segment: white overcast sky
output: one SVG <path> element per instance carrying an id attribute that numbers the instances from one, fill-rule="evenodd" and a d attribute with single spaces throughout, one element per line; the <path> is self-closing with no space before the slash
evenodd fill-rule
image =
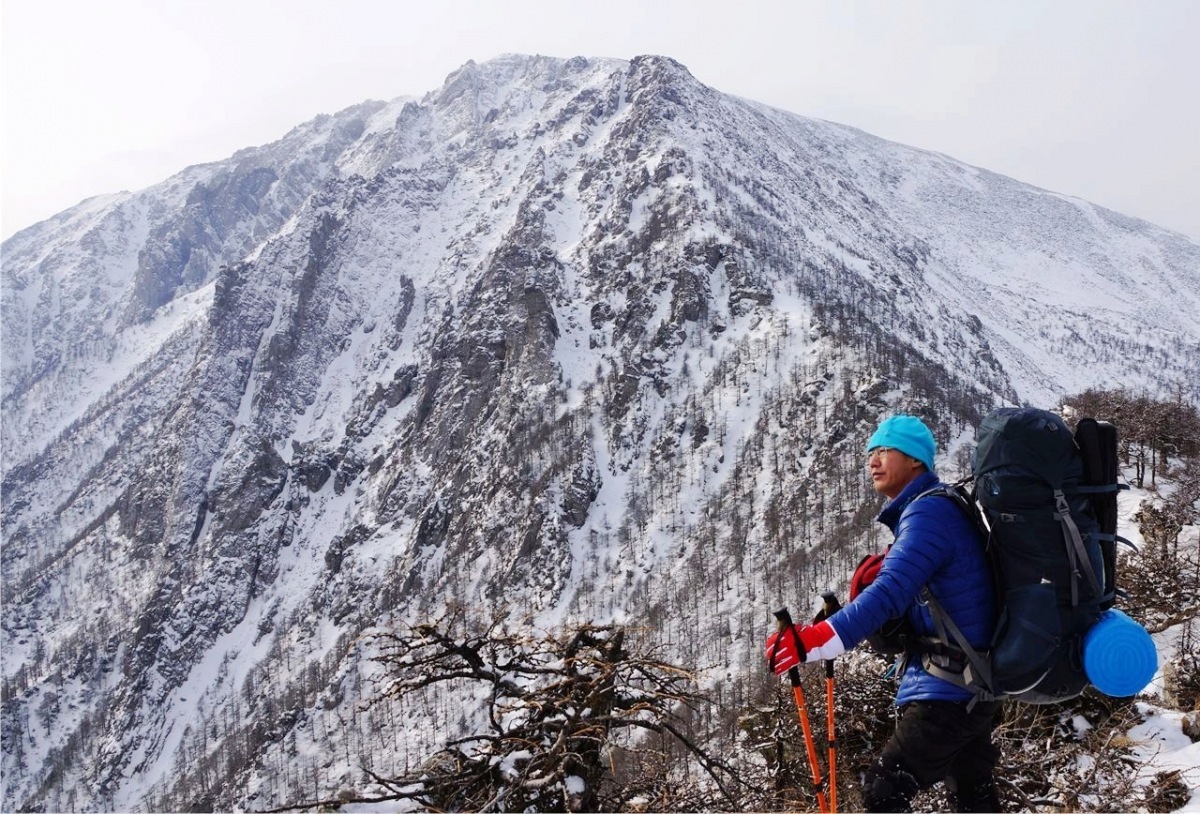
<path id="1" fill-rule="evenodd" d="M 482 61 L 506 53 L 628 58 L 641 54 L 670 55 L 710 87 L 805 115 L 853 125 L 881 137 L 931 150 L 1055 191 L 1073 195 L 1200 238 L 1200 0 L 876 0 L 493 0 L 2 0 L 1 180 L 4 237 L 93 195 L 149 186 L 190 165 L 225 158 L 238 149 L 271 142 L 306 120 L 369 99 L 421 96 L 468 60 Z"/>

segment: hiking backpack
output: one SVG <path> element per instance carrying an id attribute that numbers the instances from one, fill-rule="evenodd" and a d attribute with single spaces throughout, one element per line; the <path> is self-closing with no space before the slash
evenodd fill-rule
<path id="1" fill-rule="evenodd" d="M 985 540 L 999 604 L 996 628 L 988 652 L 976 652 L 926 587 L 921 593 L 933 616 L 936 636 L 922 640 L 917 648 L 926 671 L 972 690 L 979 699 L 1008 698 L 1031 703 L 1053 703 L 1078 696 L 1088 684 L 1082 649 L 1084 635 L 1116 599 L 1116 543 L 1126 541 L 1116 535 L 1118 490 L 1128 487 L 1118 483 L 1117 436 L 1113 424 L 1082 418 L 1073 434 L 1059 415 L 1032 408 L 1000 408 L 982 420 L 970 480 L 931 492 L 954 499 L 978 525 Z"/>

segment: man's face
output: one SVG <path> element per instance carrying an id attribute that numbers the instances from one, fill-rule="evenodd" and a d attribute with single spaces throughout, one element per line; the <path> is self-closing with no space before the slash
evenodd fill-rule
<path id="1" fill-rule="evenodd" d="M 922 463 L 894 449 L 883 447 L 872 449 L 868 456 L 868 468 L 873 487 L 878 492 L 893 500 L 923 469 Z"/>

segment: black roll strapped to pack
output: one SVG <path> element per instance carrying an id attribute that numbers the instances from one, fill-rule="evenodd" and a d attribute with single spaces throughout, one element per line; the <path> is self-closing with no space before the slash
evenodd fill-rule
<path id="1" fill-rule="evenodd" d="M 1101 603 L 1103 610 L 1113 606 L 1117 594 L 1116 577 L 1117 542 L 1134 547 L 1132 542 L 1116 534 L 1118 516 L 1117 495 L 1120 490 L 1129 488 L 1127 484 L 1118 483 L 1119 470 L 1117 429 L 1111 423 L 1083 417 L 1076 426 L 1075 437 L 1084 465 L 1084 483 L 1079 492 L 1090 495 L 1094 514 L 1099 525 L 1099 539 L 1104 565 L 1104 596 Z"/>

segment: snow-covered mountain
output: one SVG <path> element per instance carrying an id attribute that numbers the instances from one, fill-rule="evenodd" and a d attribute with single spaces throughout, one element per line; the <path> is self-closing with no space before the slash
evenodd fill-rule
<path id="1" fill-rule="evenodd" d="M 187 170 L 148 190 L 91 199 L 3 243 L 3 809 L 147 810 L 276 806 L 362 784 L 361 765 L 386 774 L 423 757 L 433 732 L 453 729 L 459 710 L 368 707 L 375 669 L 359 647 L 364 631 L 466 605 L 484 614 L 503 608 L 542 627 L 576 619 L 637 621 L 676 658 L 735 688 L 761 669 L 757 648 L 777 604 L 837 583 L 876 536 L 869 521 L 877 503 L 860 472 L 863 441 L 879 417 L 895 408 L 921 412 L 938 428 L 943 470 L 957 471 L 979 414 L 1000 402 L 1042 405 L 1094 385 L 1200 395 L 1200 245 L 1185 236 L 933 154 L 716 92 L 664 57 L 617 60 L 512 56 L 463 67 L 425 97 L 366 103 L 302 125 L 277 142 Z"/>

